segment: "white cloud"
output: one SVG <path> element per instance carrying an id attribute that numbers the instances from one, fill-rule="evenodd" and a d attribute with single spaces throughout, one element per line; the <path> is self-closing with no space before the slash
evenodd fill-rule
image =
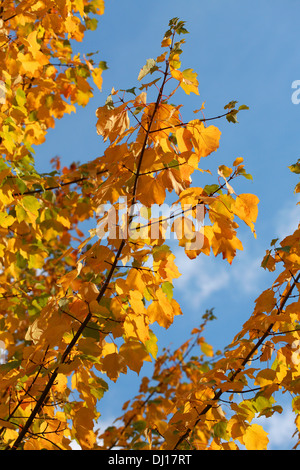
<path id="1" fill-rule="evenodd" d="M 282 239 L 288 235 L 293 233 L 297 228 L 300 221 L 300 206 L 295 204 L 295 201 L 292 201 L 279 211 L 276 216 L 275 229 L 276 235 L 274 238 L 278 237 Z"/>
<path id="2" fill-rule="evenodd" d="M 175 288 L 181 299 L 187 302 L 192 307 L 198 307 L 209 299 L 214 300 L 215 295 L 223 294 L 226 289 L 226 297 L 229 301 L 233 298 L 236 300 L 240 298 L 250 297 L 254 297 L 262 291 L 263 282 L 263 278 L 270 282 L 268 275 L 261 267 L 261 262 L 264 255 L 251 252 L 245 248 L 244 252 L 238 252 L 236 257 L 231 266 L 219 256 L 216 258 L 212 255 L 208 257 L 201 253 L 196 260 L 190 260 L 183 251 L 175 251 L 176 260 L 175 261 L 180 273 L 182 274 L 178 280 L 174 282 Z"/>
<path id="3" fill-rule="evenodd" d="M 295 424 L 294 422 L 295 416 L 290 409 L 280 414 L 274 414 L 271 418 L 266 418 L 262 417 L 256 420 L 256 422 L 262 425 L 265 430 L 268 434 L 269 441 L 268 448 L 270 450 L 291 450 L 297 441 L 296 437 L 292 438 L 295 431 Z"/>
<path id="4" fill-rule="evenodd" d="M 208 258 L 204 255 L 200 255 L 197 259 L 193 260 L 189 259 L 182 250 L 175 252 L 176 260 L 176 264 L 182 276 L 176 281 L 174 283 L 181 298 L 188 302 L 193 307 L 198 307 L 211 296 L 227 286 L 230 280 L 230 276 L 226 269 L 218 264 L 216 260 L 210 257 Z"/>

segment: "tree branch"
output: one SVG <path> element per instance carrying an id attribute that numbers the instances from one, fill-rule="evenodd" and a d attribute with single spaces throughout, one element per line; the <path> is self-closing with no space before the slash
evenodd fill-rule
<path id="1" fill-rule="evenodd" d="M 17 450 L 28 432 L 36 416 L 42 408 L 55 381 L 59 372 L 59 365 L 57 365 L 46 385 L 42 393 L 30 415 L 13 444 L 8 450 Z M 132 198 L 129 209 L 135 204 L 136 200 L 138 179 L 140 175 L 140 170 L 143 158 L 154 118 L 159 106 L 168 71 L 169 65 L 167 61 L 163 80 L 148 127 L 140 154 L 132 192 Z M 125 238 L 121 242 L 113 263 L 96 299 L 98 303 L 101 301 L 108 287 L 117 265 L 125 244 Z M 84 330 L 91 319 L 92 315 L 90 311 L 65 350 L 61 357 L 60 364 L 64 364 L 75 345 L 81 336 Z"/>
<path id="2" fill-rule="evenodd" d="M 233 382 L 237 376 L 242 370 L 263 343 L 266 338 L 270 333 L 275 323 L 275 322 L 269 325 L 269 326 L 265 332 L 242 361 L 241 365 L 231 376 L 228 380 L 229 382 Z M 201 420 L 203 415 L 204 415 L 212 408 L 213 404 L 208 404 L 199 414 L 199 418 L 195 422 L 193 428 L 188 428 L 186 432 L 179 438 L 174 447 L 175 451 L 181 443 L 188 437 L 191 432 L 197 425 Z M 284 307 L 296 285 L 300 280 L 300 273 L 299 273 L 291 285 L 285 296 L 281 299 L 280 304 L 277 310 L 277 315 L 280 315 Z M 215 395 L 212 401 L 217 401 L 221 396 L 224 392 L 220 389 Z"/>

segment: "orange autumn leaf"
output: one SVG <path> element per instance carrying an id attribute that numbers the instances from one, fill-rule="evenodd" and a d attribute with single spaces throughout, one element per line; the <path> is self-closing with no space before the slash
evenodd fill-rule
<path id="1" fill-rule="evenodd" d="M 92 449 L 96 441 L 96 438 L 93 429 L 94 424 L 93 422 L 94 416 L 92 411 L 87 408 L 81 407 L 76 413 L 74 421 L 74 426 L 76 439 L 78 440 L 83 450 L 88 450 Z"/>
<path id="2" fill-rule="evenodd" d="M 117 108 L 110 109 L 106 106 L 97 108 L 96 115 L 98 119 L 96 126 L 98 134 L 103 136 L 103 140 L 106 141 L 109 137 L 110 142 L 114 142 L 120 134 L 123 134 L 128 127 L 129 129 L 130 123 L 127 111 L 125 105 L 122 105 Z"/>
<path id="3" fill-rule="evenodd" d="M 189 119 L 182 96 L 199 95 L 198 75 L 191 68 L 181 71 L 182 35 L 186 35 L 185 23 L 177 18 L 171 19 L 162 43 L 163 50 L 156 61 L 149 59 L 137 79 L 148 78 L 150 82 L 118 90 L 113 89 L 97 108 L 93 131 L 103 138 L 96 156 L 82 155 L 82 162 L 64 163 L 58 156 L 52 159 L 53 172 L 40 173 L 35 164 L 39 154 L 31 147 L 42 145 L 50 128 L 55 131 L 56 120 L 87 105 L 104 82 L 105 62 L 95 63 L 95 53 L 74 53 L 74 41 L 83 41 L 87 30 L 94 31 L 97 25 L 95 15 L 104 12 L 104 0 L 78 0 L 49 3 L 45 2 L 4 2 L 0 27 L 1 54 L 0 59 L 5 100 L 0 95 L 0 148 L 3 156 L 0 166 L 0 307 L 1 311 L 0 334 L 0 449 L 70 450 L 75 442 L 83 450 L 132 449 L 172 450 L 211 449 L 265 448 L 268 440 L 259 426 L 249 425 L 258 413 L 267 418 L 280 410 L 272 397 L 282 390 L 293 396 L 296 411 L 299 390 L 298 271 L 300 264 L 299 229 L 278 244 L 272 243 L 263 265 L 272 270 L 281 269 L 271 288 L 258 297 L 252 313 L 226 349 L 220 350 L 205 339 L 206 328 L 217 318 L 212 311 L 200 312 L 193 320 L 180 305 L 177 290 L 179 284 L 178 251 L 168 240 L 173 237 L 178 246 L 180 266 L 193 258 L 195 285 L 210 282 L 212 292 L 220 281 L 197 269 L 197 256 L 220 255 L 231 264 L 243 248 L 239 235 L 239 221 L 243 221 L 254 231 L 258 199 L 249 193 L 236 194 L 235 178 L 246 175 L 242 157 L 235 158 L 233 165 L 216 163 L 214 154 L 220 146 L 220 130 L 203 119 Z M 141 384 L 136 396 L 125 402 L 120 417 L 105 430 L 100 415 L 103 395 L 112 393 L 109 383 L 122 384 L 122 373 L 131 382 L 132 373 L 141 375 Z M 162 329 L 177 330 L 179 314 L 182 322 L 197 321 L 180 346 L 162 348 L 159 340 Z M 225 108 L 232 123 L 242 107 L 232 100 Z M 224 115 L 218 111 L 218 115 L 208 117 L 214 123 Z"/>
<path id="4" fill-rule="evenodd" d="M 255 301 L 255 310 L 258 312 L 271 312 L 276 305 L 276 300 L 274 292 L 272 289 L 268 289 L 263 292 Z"/>
<path id="5" fill-rule="evenodd" d="M 160 289 L 158 289 L 155 295 L 155 299 L 149 306 L 147 310 L 149 317 L 150 324 L 156 322 L 161 326 L 165 328 L 169 327 L 173 321 L 174 315 L 177 315 L 181 313 L 177 307 L 177 303 L 173 298 L 170 302 L 167 298 L 166 294 Z"/>
<path id="6" fill-rule="evenodd" d="M 124 358 L 117 353 L 110 353 L 112 354 L 107 354 L 104 358 L 103 357 L 101 370 L 106 373 L 109 378 L 113 381 L 115 382 L 119 376 L 120 373 L 127 373 L 127 368 L 125 363 Z"/>

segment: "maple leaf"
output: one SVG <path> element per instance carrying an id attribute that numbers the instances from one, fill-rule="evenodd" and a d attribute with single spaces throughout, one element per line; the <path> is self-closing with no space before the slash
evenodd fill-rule
<path id="1" fill-rule="evenodd" d="M 103 136 L 103 140 L 106 141 L 109 137 L 110 142 L 114 142 L 120 134 L 122 134 L 130 127 L 130 123 L 127 111 L 126 110 L 126 105 L 122 105 L 117 108 L 110 109 L 106 106 L 97 108 L 96 115 L 98 119 L 96 126 L 98 134 Z"/>

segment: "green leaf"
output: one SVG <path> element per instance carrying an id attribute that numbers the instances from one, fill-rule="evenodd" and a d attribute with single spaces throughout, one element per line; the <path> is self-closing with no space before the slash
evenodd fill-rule
<path id="1" fill-rule="evenodd" d="M 150 354 L 151 354 L 154 359 L 156 359 L 157 354 L 158 350 L 157 342 L 157 338 L 154 333 L 150 330 L 149 331 L 149 340 L 146 341 L 145 344 L 146 351 Z"/>
<path id="2" fill-rule="evenodd" d="M 261 412 L 265 410 L 266 408 L 270 408 L 272 405 L 271 401 L 267 398 L 263 396 L 259 395 L 255 401 L 254 405 L 257 412 Z"/>
<path id="3" fill-rule="evenodd" d="M 130 93 L 136 96 L 136 95 L 135 91 L 136 87 L 132 87 L 132 88 L 124 90 L 122 89 L 119 91 L 123 91 L 127 93 Z"/>
<path id="4" fill-rule="evenodd" d="M 170 248 L 166 245 L 162 245 L 160 246 L 154 246 L 153 251 L 153 257 L 154 261 L 156 261 L 158 260 L 165 254 L 170 252 Z"/>
<path id="5" fill-rule="evenodd" d="M 20 360 L 12 360 L 14 361 L 10 361 L 4 364 L 1 364 L 0 367 L 0 371 L 4 373 L 5 373 L 13 369 L 14 369 L 18 368 L 21 364 L 22 361 Z"/>
<path id="6" fill-rule="evenodd" d="M 239 174 L 243 176 L 244 177 L 249 180 L 253 180 L 253 178 L 251 174 L 247 174 L 243 168 L 240 172 L 239 170 Z"/>
<path id="7" fill-rule="evenodd" d="M 219 186 L 220 185 L 214 184 L 210 185 L 206 185 L 204 188 L 204 192 L 205 191 L 207 195 L 211 195 L 216 193 L 217 192 L 221 194 L 222 194 L 222 191 Z"/>
<path id="8" fill-rule="evenodd" d="M 225 439 L 228 438 L 228 435 L 226 431 L 227 426 L 227 422 L 225 421 L 220 421 L 213 426 L 213 432 L 215 437 L 221 438 Z"/>
<path id="9" fill-rule="evenodd" d="M 283 251 L 287 253 L 289 253 L 291 248 L 291 246 L 283 246 L 285 247 L 276 248 L 276 251 Z"/>
<path id="10" fill-rule="evenodd" d="M 16 98 L 17 103 L 19 106 L 23 106 L 25 104 L 26 100 L 26 95 L 24 91 L 20 88 L 18 88 L 16 92 L 15 98 Z"/>
<path id="11" fill-rule="evenodd" d="M 263 260 L 261 264 L 261 267 L 265 269 L 268 263 L 269 257 L 270 259 L 270 254 L 268 254 Z"/>
<path id="12" fill-rule="evenodd" d="M 60 298 L 62 299 L 59 299 L 58 304 L 61 309 L 65 309 L 67 307 L 69 303 L 69 299 L 64 298 Z"/>
<path id="13" fill-rule="evenodd" d="M 85 24 L 87 29 L 93 31 L 97 30 L 98 20 L 94 18 L 90 18 L 88 17 L 86 18 L 85 19 Z"/>
<path id="14" fill-rule="evenodd" d="M 173 298 L 173 284 L 167 281 L 162 284 L 162 290 L 166 295 L 169 301 L 170 300 Z"/>
<path id="15" fill-rule="evenodd" d="M 153 59 L 147 59 L 146 64 L 140 71 L 138 77 L 139 82 L 142 78 L 144 78 L 148 73 L 152 74 L 155 70 L 158 70 L 158 68 L 156 65 L 156 61 Z"/>
<path id="16" fill-rule="evenodd" d="M 93 396 L 97 399 L 99 400 L 102 399 L 103 396 L 105 391 L 103 388 L 98 388 L 98 387 L 96 388 L 91 388 L 90 391 Z"/>
<path id="17" fill-rule="evenodd" d="M 103 71 L 108 70 L 109 67 L 108 66 L 106 61 L 100 61 L 98 65 L 98 67 L 102 69 Z"/>
<path id="18" fill-rule="evenodd" d="M 17 179 L 15 181 L 20 193 L 22 194 L 26 191 L 27 187 L 27 186 L 24 181 L 19 178 L 15 178 Z"/>
<path id="19" fill-rule="evenodd" d="M 37 217 L 38 215 L 38 211 L 40 207 L 40 202 L 33 196 L 25 196 L 22 201 L 24 208 L 33 214 Z"/>
<path id="20" fill-rule="evenodd" d="M 279 239 L 280 238 L 275 238 L 274 240 L 273 238 L 270 245 L 273 246 L 276 244 Z"/>
<path id="21" fill-rule="evenodd" d="M 239 105 L 238 111 L 243 110 L 249 110 L 249 107 L 245 105 L 241 105 L 240 107 Z"/>
<path id="22" fill-rule="evenodd" d="M 93 322 L 89 322 L 83 332 L 83 336 L 86 337 L 90 337 L 96 339 L 98 342 L 100 339 L 100 333 L 98 329 L 97 330 L 97 325 Z"/>
<path id="23" fill-rule="evenodd" d="M 224 109 L 234 109 L 236 104 L 239 102 L 237 101 L 231 101 L 226 105 L 225 104 Z"/>
<path id="24" fill-rule="evenodd" d="M 236 123 L 238 123 L 237 116 L 238 111 L 236 110 L 232 110 L 226 117 L 226 120 L 227 118 L 228 122 L 231 122 L 235 124 Z"/>
<path id="25" fill-rule="evenodd" d="M 160 77 L 156 79 L 149 83 L 148 83 L 141 85 L 142 86 L 138 89 L 141 91 L 144 89 L 146 89 L 147 92 L 147 89 L 160 80 L 161 80 L 161 77 Z"/>
<path id="26" fill-rule="evenodd" d="M 298 174 L 300 174 L 300 161 L 299 159 L 296 163 L 288 167 L 289 168 L 291 172 Z"/>
<path id="27" fill-rule="evenodd" d="M 147 428 L 147 424 L 146 421 L 142 420 L 137 420 L 139 421 L 135 421 L 133 424 L 134 429 L 138 431 L 138 432 L 142 432 Z"/>

